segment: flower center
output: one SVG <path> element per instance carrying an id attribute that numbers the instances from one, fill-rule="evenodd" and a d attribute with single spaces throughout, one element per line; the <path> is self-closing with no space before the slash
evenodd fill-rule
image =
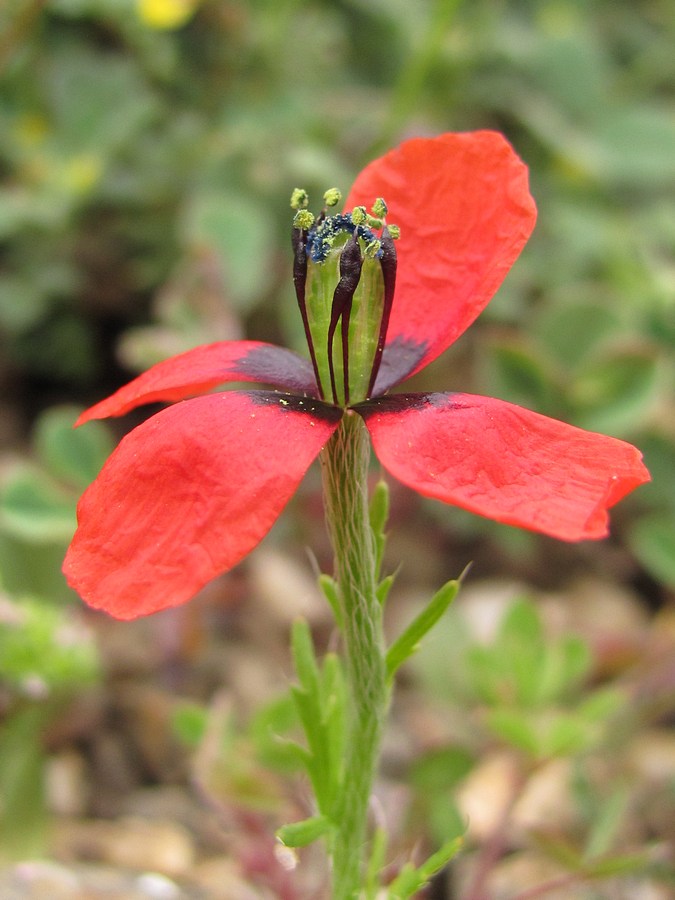
<path id="1" fill-rule="evenodd" d="M 394 292 L 396 265 L 395 239 L 400 234 L 397 226 L 386 224 L 387 204 L 378 197 L 369 214 L 364 207 L 355 207 L 351 212 L 328 215 L 328 209 L 340 202 L 341 196 L 337 189 L 331 189 L 324 194 L 325 207 L 316 219 L 308 209 L 308 196 L 305 190 L 295 189 L 291 199 L 291 207 L 297 210 L 293 224 L 294 284 L 321 398 L 343 407 L 361 402 L 371 395 L 381 362 Z"/>

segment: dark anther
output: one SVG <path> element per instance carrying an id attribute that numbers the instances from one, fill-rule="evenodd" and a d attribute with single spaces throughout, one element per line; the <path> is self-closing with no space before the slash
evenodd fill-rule
<path id="1" fill-rule="evenodd" d="M 294 255 L 293 266 L 293 280 L 304 329 L 320 398 L 323 399 L 323 395 L 314 345 L 309 325 L 306 303 L 306 283 L 308 264 L 305 246 L 307 238 L 307 231 L 295 227 L 292 231 L 292 246 Z"/>
<path id="2" fill-rule="evenodd" d="M 334 402 L 338 404 L 333 358 L 333 341 L 338 322 L 342 318 L 341 334 L 342 338 L 343 373 L 345 395 L 344 399 L 345 405 L 349 403 L 348 331 L 353 297 L 359 283 L 363 264 L 363 260 L 356 233 L 345 245 L 340 256 L 340 278 L 334 292 L 331 310 L 331 318 L 328 333 L 328 353 L 329 369 Z"/>
<path id="3" fill-rule="evenodd" d="M 383 309 L 377 345 L 367 395 L 371 396 L 380 366 L 384 349 L 394 296 L 397 264 L 397 257 L 394 240 L 385 226 L 381 236 L 381 248 L 380 263 L 383 276 L 384 293 L 383 302 Z"/>

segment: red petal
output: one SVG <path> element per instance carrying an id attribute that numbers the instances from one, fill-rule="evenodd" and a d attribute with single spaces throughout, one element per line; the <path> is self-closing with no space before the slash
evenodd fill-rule
<path id="1" fill-rule="evenodd" d="M 124 619 L 148 614 L 186 601 L 213 577 L 233 567 L 264 537 L 297 487 L 310 464 L 336 428 L 341 412 L 318 402 L 265 391 L 219 393 L 183 402 L 160 412 L 131 432 L 120 444 L 78 504 L 78 528 L 63 565 L 68 583 L 92 606 Z"/>
<path id="2" fill-rule="evenodd" d="M 308 361 L 287 349 L 256 341 L 224 341 L 197 347 L 154 366 L 110 396 L 87 410 L 77 419 L 76 426 L 93 419 L 119 416 L 142 404 L 176 401 L 205 392 L 227 382 L 255 382 L 269 384 L 282 389 L 316 397 L 316 385 L 311 365 Z"/>
<path id="3" fill-rule="evenodd" d="M 624 441 L 586 431 L 499 400 L 472 395 L 435 393 L 402 395 L 377 399 L 361 407 L 379 460 L 398 480 L 424 494 L 498 521 L 538 531 L 566 541 L 603 538 L 608 534 L 607 510 L 638 485 L 650 479 L 638 450 Z"/>
<path id="4" fill-rule="evenodd" d="M 398 259 L 396 291 L 381 374 L 375 390 L 379 393 L 422 368 L 452 344 L 484 309 L 523 248 L 535 224 L 536 210 L 528 189 L 527 169 L 501 134 L 485 131 L 465 134 L 445 134 L 433 139 L 413 139 L 368 165 L 357 178 L 346 202 L 347 211 L 355 205 L 371 205 L 376 196 L 383 196 L 389 206 L 388 220 L 401 226 L 401 238 L 396 244 Z"/>

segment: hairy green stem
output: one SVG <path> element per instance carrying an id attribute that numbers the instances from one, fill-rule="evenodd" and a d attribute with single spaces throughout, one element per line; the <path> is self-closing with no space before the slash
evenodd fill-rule
<path id="1" fill-rule="evenodd" d="M 333 884 L 333 900 L 352 900 L 359 895 L 366 847 L 368 806 L 380 750 L 382 733 L 389 702 L 389 690 L 387 684 L 381 606 L 376 595 L 377 580 L 374 541 L 369 519 L 368 492 L 367 484 L 370 443 L 363 421 L 355 413 L 346 413 L 339 428 L 321 454 L 326 518 L 335 556 L 335 573 L 342 609 L 344 650 L 349 696 L 349 714 L 343 789 L 335 816 L 337 829 L 332 846 Z"/>

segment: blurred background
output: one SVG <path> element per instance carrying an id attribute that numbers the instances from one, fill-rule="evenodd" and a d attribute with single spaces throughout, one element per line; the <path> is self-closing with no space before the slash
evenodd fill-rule
<path id="1" fill-rule="evenodd" d="M 569 546 L 467 515 L 393 486 L 389 566 L 401 567 L 388 612 L 394 634 L 441 583 L 474 564 L 456 608 L 405 671 L 395 706 L 378 793 L 392 837 L 392 875 L 416 846 L 430 851 L 468 824 L 464 853 L 428 889 L 431 898 L 666 898 L 675 895 L 675 363 L 675 7 L 667 0 L 331 0 L 5 0 L 0 7 L 0 897 L 306 898 L 326 896 L 324 860 L 311 848 L 297 861 L 277 853 L 274 828 L 307 814 L 308 792 L 279 736 L 295 734 L 287 634 L 295 616 L 307 616 L 322 649 L 332 641 L 329 609 L 315 586 L 315 566 L 331 571 L 315 468 L 280 522 L 248 560 L 183 608 L 125 625 L 86 610 L 62 580 L 60 564 L 75 523 L 75 502 L 121 435 L 148 413 L 71 430 L 77 412 L 160 359 L 207 341 L 245 337 L 302 347 L 291 277 L 289 192 L 304 185 L 316 199 L 333 184 L 346 191 L 363 164 L 407 137 L 482 128 L 500 129 L 528 164 L 540 218 L 534 235 L 490 307 L 458 344 L 416 379 L 416 386 L 490 394 L 632 442 L 642 449 L 654 480 L 616 508 L 609 541 Z"/>

